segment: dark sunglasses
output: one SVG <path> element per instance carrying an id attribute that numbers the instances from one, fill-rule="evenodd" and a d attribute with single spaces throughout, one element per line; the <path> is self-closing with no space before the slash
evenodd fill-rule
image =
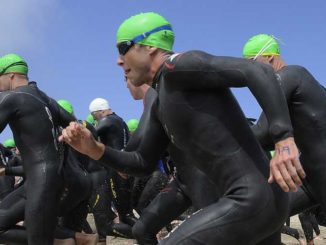
<path id="1" fill-rule="evenodd" d="M 168 30 L 172 31 L 172 27 L 169 25 L 164 25 L 155 28 L 147 32 L 141 34 L 135 37 L 131 40 L 126 41 L 122 42 L 117 45 L 118 51 L 121 56 L 125 55 L 134 44 L 137 43 L 152 34 L 162 30 Z"/>
<path id="2" fill-rule="evenodd" d="M 1 70 L 0 71 L 0 75 L 3 75 L 7 69 L 8 70 L 10 67 L 19 66 L 17 65 L 22 65 L 27 67 L 27 64 L 25 62 L 21 61 L 17 62 L 16 62 L 9 65 Z"/>
<path id="3" fill-rule="evenodd" d="M 126 42 L 122 42 L 117 45 L 118 51 L 120 55 L 125 55 L 129 50 L 135 43 L 132 41 L 124 41 Z"/>

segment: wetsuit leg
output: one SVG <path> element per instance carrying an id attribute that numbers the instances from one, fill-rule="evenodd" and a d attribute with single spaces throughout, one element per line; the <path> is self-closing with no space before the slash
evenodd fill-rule
<path id="1" fill-rule="evenodd" d="M 281 232 L 283 234 L 289 235 L 290 236 L 298 240 L 300 237 L 300 235 L 298 229 L 293 228 L 285 225 L 285 226 L 282 227 Z"/>
<path id="2" fill-rule="evenodd" d="M 87 217 L 86 217 L 83 222 L 83 224 L 82 231 L 87 234 L 93 234 L 93 231 L 87 220 Z"/>
<path id="3" fill-rule="evenodd" d="M 57 210 L 59 202 L 59 197 L 62 185 L 62 177 L 57 173 L 58 169 L 55 162 L 41 162 L 39 163 L 31 161 L 24 164 L 24 170 L 26 174 L 26 194 L 25 219 L 27 230 L 29 244 L 38 245 L 53 245 L 55 227 L 56 227 Z"/>
<path id="4" fill-rule="evenodd" d="M 147 207 L 142 214 L 139 219 L 133 227 L 133 234 L 137 240 L 139 244 L 143 245 L 144 244 L 148 245 L 151 244 L 157 244 L 156 234 L 165 226 L 175 219 L 185 211 L 191 204 L 190 200 L 187 198 L 179 187 L 176 180 L 173 180 L 166 188 L 161 191 Z"/>
<path id="5" fill-rule="evenodd" d="M 168 178 L 166 174 L 158 170 L 154 172 L 153 172 L 144 189 L 139 199 L 138 203 L 137 208 L 140 212 L 141 213 L 149 204 L 155 197 L 166 185 L 168 181 Z"/>
<path id="6" fill-rule="evenodd" d="M 159 244 L 188 244 L 197 244 L 213 245 L 217 244 L 240 245 L 251 245 L 258 244 L 269 238 L 279 230 L 281 225 L 277 217 L 282 213 L 284 216 L 288 211 L 288 207 L 281 202 L 277 204 L 267 196 L 270 192 L 265 189 L 265 191 L 256 189 L 253 186 L 250 193 L 247 189 L 243 191 L 239 190 L 234 193 L 234 197 L 244 194 L 249 196 L 243 200 L 236 198 L 234 199 L 226 197 L 222 197 L 219 201 L 195 213 L 165 239 Z M 260 195 L 255 195 L 255 199 L 251 199 L 252 195 L 256 190 L 263 193 Z M 282 194 L 282 200 L 287 201 L 287 196 Z M 282 191 L 278 188 L 277 193 Z M 270 212 L 265 212 L 266 208 Z M 237 236 L 232 236 L 232 234 L 237 234 Z"/>
<path id="7" fill-rule="evenodd" d="M 1 237 L 0 238 L 0 242 L 1 244 L 20 245 L 27 245 L 27 233 L 25 227 L 18 226 L 14 226 L 9 230 L 1 232 L 0 233 Z"/>
<path id="8" fill-rule="evenodd" d="M 299 219 L 303 230 L 306 238 L 307 242 L 309 242 L 313 240 L 313 228 L 311 222 L 310 212 L 308 211 L 306 211 L 299 214 Z"/>
<path id="9" fill-rule="evenodd" d="M 326 226 L 326 214 L 322 209 L 320 206 L 318 207 L 317 207 L 314 213 L 315 213 L 315 216 L 318 224 L 322 226 Z"/>
<path id="10" fill-rule="evenodd" d="M 55 238 L 58 239 L 67 239 L 71 238 L 75 239 L 75 233 L 74 231 L 61 226 L 57 226 L 55 232 Z"/>
<path id="11" fill-rule="evenodd" d="M 320 235 L 320 231 L 317 220 L 316 221 L 316 217 L 314 213 L 315 212 L 311 212 L 311 222 L 313 229 L 314 230 L 316 235 L 318 236 Z"/>
<path id="12" fill-rule="evenodd" d="M 94 186 L 95 188 L 89 201 L 90 208 L 94 216 L 94 219 L 97 231 L 99 235 L 99 241 L 105 241 L 107 234 L 108 230 L 110 230 L 110 225 L 116 216 L 114 212 L 112 211 L 111 206 L 111 198 L 110 194 L 109 185 L 106 180 L 107 176 L 107 171 L 103 172 L 96 172 L 91 174 L 92 178 L 101 179 L 99 186 Z"/>
<path id="13" fill-rule="evenodd" d="M 132 210 L 131 195 L 131 189 L 133 185 L 133 177 L 129 176 L 126 178 L 122 177 L 117 171 L 113 170 L 111 172 L 111 176 L 109 180 L 112 195 L 114 204 L 118 212 L 120 221 L 131 226 L 133 226 L 136 221 L 136 219 L 133 214 Z"/>
<path id="14" fill-rule="evenodd" d="M 133 184 L 131 197 L 132 199 L 132 206 L 140 215 L 141 211 L 138 208 L 138 203 L 141 196 L 142 192 L 144 189 L 148 180 L 149 180 L 150 176 L 145 176 L 147 177 L 135 177 L 134 180 L 134 184 Z"/>
<path id="15" fill-rule="evenodd" d="M 324 175 L 326 170 L 324 162 L 325 157 L 324 154 L 324 148 L 320 147 L 316 147 L 316 149 L 319 149 L 319 152 L 315 153 L 314 151 L 315 155 L 311 154 L 302 154 L 301 161 L 304 169 L 306 173 L 306 177 L 303 183 L 306 184 L 307 188 L 310 192 L 315 200 L 321 205 L 324 210 L 326 210 L 326 195 L 325 191 L 326 187 L 326 179 Z M 313 145 L 318 145 L 317 143 Z"/>
<path id="16" fill-rule="evenodd" d="M 2 176 L 0 179 L 0 201 L 4 199 L 4 197 L 8 195 L 8 194 L 14 190 L 15 177 L 13 176 Z"/>
<path id="17" fill-rule="evenodd" d="M 24 212 L 26 200 L 24 186 L 22 186 L 10 193 L 0 204 L 0 243 L 9 243 L 13 242 L 19 244 L 27 244 L 27 235 L 24 227 L 15 226 L 17 222 L 24 220 Z"/>
<path id="18" fill-rule="evenodd" d="M 74 231 L 79 232 L 81 232 L 83 229 L 85 219 L 86 220 L 88 212 L 88 200 L 82 202 L 76 207 L 63 217 L 62 221 L 62 225 L 67 228 Z"/>
<path id="19" fill-rule="evenodd" d="M 281 243 L 281 233 L 282 232 L 278 231 L 276 232 L 270 236 L 266 238 L 262 241 L 256 244 L 257 245 L 280 245 Z"/>
<path id="20" fill-rule="evenodd" d="M 289 193 L 290 201 L 290 216 L 292 216 L 300 213 L 306 210 L 318 205 L 311 197 L 303 188 L 299 188 L 297 192 L 291 192 Z"/>

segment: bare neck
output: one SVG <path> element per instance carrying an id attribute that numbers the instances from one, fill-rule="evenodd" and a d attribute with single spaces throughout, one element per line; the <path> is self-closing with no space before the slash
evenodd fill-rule
<path id="1" fill-rule="evenodd" d="M 169 56 L 171 56 L 163 51 L 159 50 L 158 50 L 156 55 L 153 58 L 152 64 L 151 67 L 151 80 L 147 83 L 150 87 L 152 85 L 153 81 L 154 78 L 158 70 L 163 63 L 167 58 Z M 149 87 L 148 87 L 145 92 L 146 93 Z"/>
<path id="2" fill-rule="evenodd" d="M 11 82 L 11 90 L 15 89 L 19 87 L 27 85 L 29 81 L 28 80 L 26 77 L 26 76 L 19 75 L 15 75 L 12 81 Z"/>
<path id="3" fill-rule="evenodd" d="M 286 64 L 280 56 L 276 56 L 275 58 L 274 56 L 274 59 L 272 63 L 273 68 L 275 71 L 279 71 L 280 70 L 286 66 Z"/>

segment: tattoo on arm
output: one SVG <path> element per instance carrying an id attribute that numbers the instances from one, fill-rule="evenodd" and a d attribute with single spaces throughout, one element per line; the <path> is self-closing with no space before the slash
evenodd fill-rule
<path id="1" fill-rule="evenodd" d="M 279 150 L 279 154 L 283 154 L 281 153 L 286 152 L 290 155 L 290 147 L 288 146 L 284 146 L 280 149 Z"/>

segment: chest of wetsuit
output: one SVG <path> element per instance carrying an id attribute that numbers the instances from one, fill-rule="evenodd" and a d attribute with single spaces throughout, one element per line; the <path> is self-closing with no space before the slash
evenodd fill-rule
<path id="1" fill-rule="evenodd" d="M 159 96 L 157 109 L 158 117 L 163 127 L 172 144 L 188 154 L 190 161 L 200 163 L 199 168 L 210 175 L 223 191 L 227 190 L 227 185 L 234 181 L 241 176 L 250 175 L 256 172 L 254 162 L 266 162 L 266 160 L 258 159 L 261 155 L 260 150 L 250 130 L 246 120 L 240 108 L 228 87 L 222 84 L 233 77 L 238 80 L 238 70 L 229 68 L 230 63 L 239 62 L 239 70 L 242 62 L 228 58 L 215 59 L 202 53 L 184 53 L 165 62 L 155 78 L 156 86 Z M 256 165 L 267 177 L 267 164 L 264 169 Z M 242 166 L 233 163 L 241 160 L 245 161 Z M 216 62 L 215 68 L 208 66 L 209 62 Z M 219 83 L 223 85 L 214 86 Z"/>
<path id="2" fill-rule="evenodd" d="M 8 123 L 13 133 L 14 139 L 23 159 L 32 159 L 57 158 L 57 152 L 58 147 L 57 138 L 57 129 L 59 125 L 68 126 L 69 122 L 75 118 L 60 108 L 58 104 L 37 88 L 36 83 L 32 82 L 27 85 L 19 87 L 12 91 L 3 92 L 0 96 L 1 97 L 0 110 L 1 111 L 0 128 L 1 132 Z"/>

